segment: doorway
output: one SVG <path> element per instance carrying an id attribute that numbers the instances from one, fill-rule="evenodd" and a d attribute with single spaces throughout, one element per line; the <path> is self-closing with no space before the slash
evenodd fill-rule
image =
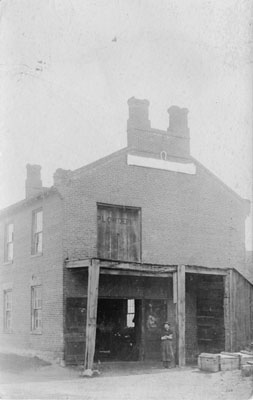
<path id="1" fill-rule="evenodd" d="M 141 329 L 141 300 L 136 299 L 98 298 L 97 321 L 96 342 L 95 359 L 101 361 L 136 361 L 140 359 Z"/>

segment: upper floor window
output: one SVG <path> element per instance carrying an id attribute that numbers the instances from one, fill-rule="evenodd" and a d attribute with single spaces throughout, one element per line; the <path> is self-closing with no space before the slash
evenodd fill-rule
<path id="1" fill-rule="evenodd" d="M 32 302 L 31 307 L 32 313 L 31 318 L 32 316 L 31 327 L 31 331 L 41 333 L 42 325 L 42 289 L 41 285 L 37 286 L 33 286 L 31 289 L 31 300 Z"/>
<path id="2" fill-rule="evenodd" d="M 5 242 L 4 261 L 6 262 L 13 261 L 13 250 L 14 232 L 14 227 L 13 223 L 7 223 L 5 227 Z"/>
<path id="3" fill-rule="evenodd" d="M 9 333 L 11 332 L 12 324 L 12 290 L 5 290 L 4 293 L 4 332 Z"/>
<path id="4" fill-rule="evenodd" d="M 43 213 L 42 209 L 38 209 L 40 210 L 36 210 L 33 212 L 32 229 L 32 254 L 40 254 L 42 253 L 42 249 L 43 229 Z"/>

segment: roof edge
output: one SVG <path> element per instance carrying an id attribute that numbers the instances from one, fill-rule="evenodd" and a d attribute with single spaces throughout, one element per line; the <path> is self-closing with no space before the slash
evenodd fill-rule
<path id="1" fill-rule="evenodd" d="M 92 162 L 84 166 L 72 171 L 71 172 L 72 177 L 74 177 L 81 174 L 89 171 L 97 167 L 101 166 L 110 161 L 126 153 L 128 149 L 127 145 L 126 147 L 125 147 L 99 159 Z"/>
<path id="2" fill-rule="evenodd" d="M 44 187 L 42 191 L 37 194 L 36 195 L 26 199 L 21 200 L 4 208 L 0 211 L 0 219 L 4 217 L 9 213 L 15 212 L 21 208 L 29 205 L 36 201 L 49 196 L 52 195 L 57 194 L 62 200 L 62 197 L 58 190 L 57 190 L 55 186 L 51 186 L 53 187 L 46 188 Z"/>
<path id="3" fill-rule="evenodd" d="M 231 188 L 221 179 L 214 173 L 211 171 L 195 158 L 191 156 L 191 159 L 199 166 L 209 175 L 217 181 L 225 189 L 233 195 L 236 199 L 242 203 L 248 203 L 250 209 L 250 200 L 242 197 Z M 248 214 L 249 214 L 250 210 L 247 210 Z"/>

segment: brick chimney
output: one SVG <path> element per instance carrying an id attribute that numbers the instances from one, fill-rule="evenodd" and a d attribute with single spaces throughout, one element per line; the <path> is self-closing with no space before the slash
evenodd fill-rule
<path id="1" fill-rule="evenodd" d="M 169 117 L 170 117 L 169 124 L 167 131 L 169 137 L 170 145 L 170 149 L 169 154 L 180 157 L 189 157 L 190 153 L 190 138 L 188 124 L 188 108 L 181 108 L 177 106 L 173 105 L 168 109 Z"/>
<path id="2" fill-rule="evenodd" d="M 59 187 L 67 184 L 70 178 L 71 172 L 71 170 L 67 170 L 60 168 L 58 168 L 55 172 L 53 177 L 54 181 L 54 185 L 55 187 Z"/>
<path id="3" fill-rule="evenodd" d="M 162 130 L 151 128 L 151 124 L 149 118 L 149 101 L 144 99 L 143 100 L 132 97 L 128 100 L 129 112 L 129 118 L 127 122 L 127 144 L 129 148 L 137 154 L 149 156 L 147 157 L 161 158 L 161 153 L 166 160 L 167 157 L 182 158 L 189 158 L 190 154 L 190 140 L 187 116 L 189 110 L 174 105 L 169 108 L 168 111 L 170 118 L 169 128 L 166 130 Z"/>
<path id="4" fill-rule="evenodd" d="M 133 128 L 134 129 L 149 130 L 151 127 L 149 117 L 149 101 L 145 99 L 137 99 L 133 97 L 128 100 L 129 112 L 129 118 L 127 122 L 127 128 L 128 130 Z"/>
<path id="5" fill-rule="evenodd" d="M 42 191 L 41 169 L 41 166 L 36 164 L 32 165 L 31 164 L 27 164 L 26 166 L 27 170 L 27 175 L 25 185 L 26 194 L 26 198 L 29 198 L 34 196 Z"/>

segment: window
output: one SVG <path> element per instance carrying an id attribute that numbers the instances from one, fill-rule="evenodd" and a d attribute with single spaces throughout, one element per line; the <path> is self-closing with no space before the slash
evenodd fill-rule
<path id="1" fill-rule="evenodd" d="M 33 332 L 41 332 L 42 326 L 42 287 L 40 286 L 35 286 L 31 288 L 31 292 L 32 310 L 32 324 L 31 328 Z"/>
<path id="2" fill-rule="evenodd" d="M 43 213 L 41 209 L 33 212 L 33 216 L 32 235 L 32 254 L 42 254 L 42 239 L 43 231 L 42 233 L 43 227 Z"/>
<path id="3" fill-rule="evenodd" d="M 5 245 L 4 260 L 5 262 L 9 262 L 13 261 L 13 247 L 14 231 L 14 227 L 13 223 L 8 223 L 5 227 Z"/>
<path id="4" fill-rule="evenodd" d="M 5 291 L 4 292 L 4 332 L 9 333 L 11 332 L 12 324 L 12 290 L 7 290 Z"/>
<path id="5" fill-rule="evenodd" d="M 127 301 L 127 327 L 134 327 L 135 325 L 134 321 L 135 311 L 135 301 L 134 299 L 130 299 L 128 300 Z"/>

